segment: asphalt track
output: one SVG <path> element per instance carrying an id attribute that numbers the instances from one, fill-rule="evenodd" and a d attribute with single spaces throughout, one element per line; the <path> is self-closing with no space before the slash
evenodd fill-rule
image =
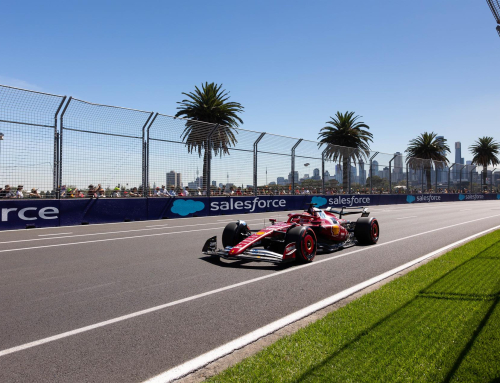
<path id="1" fill-rule="evenodd" d="M 456 241 L 500 224 L 500 201 L 461 202 L 372 207 L 371 212 L 380 222 L 382 234 L 378 245 L 367 247 L 356 247 L 330 254 L 317 255 L 316 261 L 305 267 L 279 267 L 263 263 L 213 263 L 199 253 L 206 238 L 220 234 L 225 224 L 234 220 L 236 216 L 224 216 L 0 232 L 0 382 L 141 382 L 314 303 Z M 284 212 L 243 215 L 251 228 L 260 228 L 266 218 L 285 218 Z"/>

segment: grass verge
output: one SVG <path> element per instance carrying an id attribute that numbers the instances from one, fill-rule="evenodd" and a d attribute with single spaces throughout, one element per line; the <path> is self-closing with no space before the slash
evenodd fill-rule
<path id="1" fill-rule="evenodd" d="M 292 335 L 281 339 L 276 343 L 209 380 L 209 382 L 372 382 L 402 381 L 415 382 L 500 382 L 500 230 L 475 240 L 440 257 L 366 295 Z"/>

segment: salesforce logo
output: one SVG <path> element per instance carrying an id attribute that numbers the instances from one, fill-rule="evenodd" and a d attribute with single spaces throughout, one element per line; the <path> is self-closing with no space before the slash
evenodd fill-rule
<path id="1" fill-rule="evenodd" d="M 317 207 L 321 207 L 327 204 L 328 202 L 328 200 L 326 198 L 322 197 L 316 197 L 316 196 L 312 198 L 311 203 L 316 204 Z"/>
<path id="2" fill-rule="evenodd" d="M 412 203 L 414 202 L 416 198 L 412 195 L 408 195 L 406 199 L 406 200 L 408 203 Z"/>
<path id="3" fill-rule="evenodd" d="M 36 220 L 39 218 L 46 220 L 57 219 L 60 210 L 55 207 L 44 207 L 39 210 L 35 207 L 27 207 L 22 209 L 14 208 L 1 208 L 1 221 L 6 223 L 10 219 L 17 214 L 18 218 L 24 221 L 31 221 Z"/>
<path id="4" fill-rule="evenodd" d="M 205 205 L 203 202 L 191 200 L 181 200 L 177 199 L 179 200 L 175 200 L 171 208 L 171 212 L 177 214 L 181 216 L 186 216 L 195 213 L 204 209 Z"/>
<path id="5" fill-rule="evenodd" d="M 497 199 L 500 200 L 500 194 L 497 194 Z"/>
<path id="6" fill-rule="evenodd" d="M 265 209 L 278 208 L 282 208 L 286 207 L 286 199 L 260 199 L 258 196 L 250 200 L 240 200 L 237 198 L 230 198 L 229 201 L 214 201 L 210 203 L 210 211 L 218 211 L 245 210 L 249 212 L 253 212 L 256 208 Z"/>
<path id="7" fill-rule="evenodd" d="M 459 194 L 458 198 L 461 202 L 462 201 L 465 199 L 465 195 L 461 194 Z"/>

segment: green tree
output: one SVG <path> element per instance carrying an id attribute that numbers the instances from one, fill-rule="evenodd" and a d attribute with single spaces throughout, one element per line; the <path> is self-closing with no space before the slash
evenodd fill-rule
<path id="1" fill-rule="evenodd" d="M 234 102 L 229 102 L 229 93 L 218 84 L 205 82 L 200 89 L 195 85 L 195 92 L 183 93 L 187 98 L 178 103 L 177 112 L 175 117 L 184 117 L 190 119 L 185 123 L 185 128 L 181 136 L 182 141 L 185 142 L 189 153 L 195 152 L 204 157 L 203 172 L 203 181 L 204 189 L 207 190 L 208 167 L 207 169 L 208 157 L 211 152 L 208 148 L 209 144 L 208 136 L 213 127 L 202 122 L 214 124 L 219 124 L 218 128 L 213 133 L 210 139 L 213 153 L 217 155 L 229 154 L 229 148 L 237 143 L 235 127 L 239 126 L 243 121 L 238 114 L 243 112 L 244 108 L 240 103 Z"/>
<path id="2" fill-rule="evenodd" d="M 356 165 L 356 162 L 363 161 L 367 158 L 370 150 L 369 143 L 372 142 L 373 134 L 364 129 L 370 129 L 364 122 L 358 122 L 359 116 L 354 116 L 355 112 L 347 112 L 343 113 L 337 112 L 334 118 L 330 116 L 331 120 L 326 122 L 327 126 L 323 127 L 320 131 L 318 139 L 320 140 L 318 146 L 327 145 L 325 152 L 325 157 L 333 161 L 342 163 L 343 179 L 343 189 L 347 191 L 348 183 L 348 177 L 351 161 Z"/>
<path id="3" fill-rule="evenodd" d="M 499 158 L 497 156 L 500 151 L 500 144 L 494 141 L 492 137 L 484 136 L 486 137 L 479 138 L 474 144 L 469 147 L 469 149 L 473 155 L 472 164 L 482 166 L 483 168 L 482 174 L 483 178 L 483 184 L 486 189 L 487 187 L 486 183 L 487 173 L 487 165 L 497 166 L 500 162 Z"/>
<path id="4" fill-rule="evenodd" d="M 407 159 L 408 166 L 413 169 L 423 169 L 426 175 L 427 187 L 428 190 L 432 188 L 431 179 L 431 170 L 432 166 L 431 161 L 434 161 L 434 163 L 436 170 L 444 168 L 449 162 L 446 156 L 446 152 L 450 152 L 450 149 L 446 143 L 447 139 L 438 139 L 436 133 L 432 132 L 431 133 L 425 132 L 417 138 L 410 140 L 408 148 L 404 151 L 408 154 Z"/>

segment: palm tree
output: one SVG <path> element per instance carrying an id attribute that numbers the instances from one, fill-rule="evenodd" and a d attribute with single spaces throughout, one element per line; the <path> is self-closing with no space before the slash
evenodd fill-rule
<path id="1" fill-rule="evenodd" d="M 335 162 L 342 162 L 343 178 L 343 187 L 345 191 L 348 186 L 348 173 L 352 159 L 356 166 L 356 161 L 362 161 L 367 158 L 370 150 L 369 142 L 372 142 L 373 134 L 362 128 L 369 129 L 369 126 L 362 122 L 358 122 L 359 116 L 354 116 L 355 112 L 347 112 L 343 114 L 339 112 L 327 122 L 328 126 L 323 127 L 320 131 L 318 138 L 320 141 L 318 145 L 328 144 L 325 150 L 325 157 Z"/>
<path id="2" fill-rule="evenodd" d="M 189 153 L 198 152 L 199 156 L 204 156 L 203 171 L 203 180 L 204 190 L 207 190 L 208 168 L 208 161 L 211 151 L 207 150 L 209 146 L 208 138 L 209 134 L 215 126 L 202 123 L 202 122 L 219 125 L 212 135 L 210 140 L 212 149 L 215 155 L 229 154 L 229 147 L 234 146 L 237 142 L 236 136 L 237 132 L 234 128 L 244 121 L 237 115 L 245 109 L 240 103 L 234 102 L 228 102 L 229 97 L 229 93 L 222 89 L 222 85 L 207 82 L 203 85 L 201 90 L 195 85 L 195 92 L 181 93 L 189 98 L 178 102 L 179 106 L 175 117 L 185 117 L 189 119 L 186 123 L 181 138 L 186 144 Z"/>
<path id="3" fill-rule="evenodd" d="M 450 147 L 446 144 L 447 140 L 443 138 L 437 138 L 437 134 L 433 132 L 429 133 L 425 132 L 416 138 L 409 141 L 409 145 L 405 152 L 408 153 L 407 164 L 413 169 L 419 169 L 423 168 L 426 174 L 427 190 L 431 189 L 431 160 L 434 161 L 436 170 L 444 168 L 449 161 L 446 157 L 446 152 L 450 152 Z"/>
<path id="4" fill-rule="evenodd" d="M 485 136 L 486 137 L 479 138 L 474 144 L 469 147 L 469 149 L 473 155 L 472 164 L 479 165 L 483 167 L 483 185 L 487 186 L 486 185 L 487 171 L 487 165 L 497 166 L 500 162 L 499 158 L 497 156 L 500 151 L 500 143 L 493 141 L 493 138 Z"/>

